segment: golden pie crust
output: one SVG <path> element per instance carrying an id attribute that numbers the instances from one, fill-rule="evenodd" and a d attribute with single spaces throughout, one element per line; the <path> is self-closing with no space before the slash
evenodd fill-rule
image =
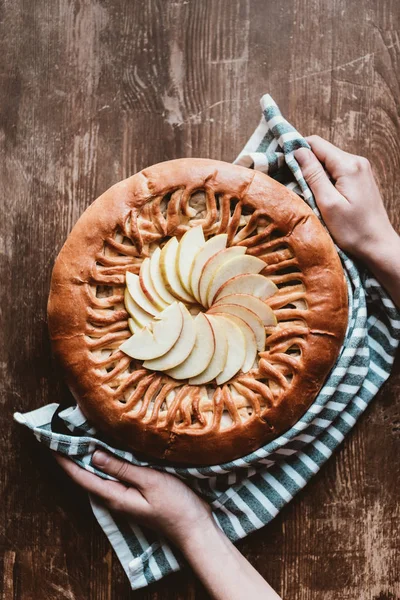
<path id="1" fill-rule="evenodd" d="M 55 263 L 48 306 L 49 329 L 54 352 L 64 369 L 69 387 L 86 417 L 118 446 L 155 458 L 185 464 L 217 464 L 246 455 L 287 430 L 303 415 L 315 398 L 337 358 L 345 336 L 348 314 L 347 290 L 342 266 L 330 237 L 306 203 L 290 190 L 260 172 L 214 160 L 187 158 L 157 164 L 115 185 L 98 198 L 82 215 L 71 232 Z M 245 245 L 248 254 L 261 258 L 266 264 L 262 273 L 278 286 L 279 291 L 265 302 L 274 310 L 279 325 L 266 329 L 266 351 L 259 354 L 257 367 L 245 374 L 240 372 L 229 382 L 219 387 L 214 383 L 195 386 L 146 369 L 119 350 L 121 343 L 130 336 L 123 298 L 126 270 L 138 274 L 142 260 L 173 236 L 180 239 L 188 228 L 201 224 L 206 238 L 221 233 L 228 233 L 228 246 Z"/>

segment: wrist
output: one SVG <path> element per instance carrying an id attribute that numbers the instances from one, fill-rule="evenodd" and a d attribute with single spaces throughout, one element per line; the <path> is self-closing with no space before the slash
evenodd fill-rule
<path id="1" fill-rule="evenodd" d="M 400 238 L 392 228 L 385 236 L 383 236 L 378 240 L 365 245 L 364 247 L 360 249 L 358 256 L 373 272 L 383 272 L 392 271 L 395 264 L 400 262 Z"/>
<path id="2" fill-rule="evenodd" d="M 224 543 L 228 542 L 228 540 L 223 532 L 219 528 L 210 514 L 209 520 L 193 527 L 180 539 L 179 546 L 184 555 L 190 560 L 190 556 L 199 552 L 208 552 L 222 541 Z"/>
<path id="3" fill-rule="evenodd" d="M 228 598 L 232 600 L 241 600 L 248 597 L 254 600 L 280 600 L 280 598 L 256 570 L 251 565 L 211 518 L 205 527 L 196 527 L 191 531 L 181 549 L 186 559 L 210 593 L 211 597 L 220 600 Z"/>

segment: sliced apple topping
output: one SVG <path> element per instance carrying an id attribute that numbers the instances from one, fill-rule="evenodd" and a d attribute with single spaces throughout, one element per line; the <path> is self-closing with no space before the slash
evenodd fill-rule
<path id="1" fill-rule="evenodd" d="M 192 293 L 198 302 L 200 302 L 199 285 L 200 278 L 204 267 L 210 258 L 226 247 L 227 239 L 227 234 L 220 234 L 208 240 L 202 248 L 196 254 L 192 264 L 190 278 L 190 282 Z"/>
<path id="2" fill-rule="evenodd" d="M 130 315 L 132 319 L 139 327 L 143 327 L 149 323 L 152 320 L 153 316 L 149 313 L 145 311 L 138 305 L 129 292 L 128 288 L 125 288 L 124 297 L 125 308 Z"/>
<path id="3" fill-rule="evenodd" d="M 195 256 L 200 249 L 204 246 L 206 242 L 204 236 L 203 230 L 201 226 L 197 226 L 186 231 L 180 241 L 177 253 L 177 262 L 176 267 L 181 284 L 190 295 L 192 292 L 190 278 L 192 266 Z"/>
<path id="4" fill-rule="evenodd" d="M 215 349 L 214 354 L 209 364 L 205 370 L 198 375 L 189 379 L 189 384 L 194 385 L 199 385 L 207 383 L 213 380 L 221 373 L 224 368 L 226 363 L 228 347 L 226 333 L 225 335 L 223 324 L 215 316 L 207 315 L 207 317 L 213 329 L 215 344 Z"/>
<path id="5" fill-rule="evenodd" d="M 222 303 L 212 307 L 209 311 L 210 314 L 214 314 L 218 313 L 234 315 L 240 318 L 248 324 L 253 331 L 256 339 L 258 352 L 261 352 L 265 350 L 265 329 L 262 321 L 254 312 L 245 307 L 233 304 L 226 304 Z"/>
<path id="6" fill-rule="evenodd" d="M 178 337 L 175 344 L 172 345 L 167 352 L 157 358 L 146 360 L 143 364 L 144 367 L 152 370 L 167 371 L 181 364 L 187 359 L 191 352 L 195 343 L 196 337 L 196 329 L 193 318 L 183 303 L 179 303 L 179 308 L 181 312 L 183 320 L 183 325 L 179 332 Z M 177 327 L 179 330 L 179 326 L 177 322 Z M 169 309 L 165 309 L 164 313 Z"/>
<path id="7" fill-rule="evenodd" d="M 236 246 L 220 251 L 209 259 L 205 264 L 202 270 L 199 282 L 198 289 L 200 300 L 203 306 L 207 306 L 207 293 L 212 280 L 217 270 L 228 261 L 234 257 L 244 255 L 247 249 L 243 247 Z"/>
<path id="8" fill-rule="evenodd" d="M 129 318 L 128 321 L 128 326 L 131 333 L 133 335 L 143 328 L 136 323 L 133 318 Z"/>
<path id="9" fill-rule="evenodd" d="M 240 274 L 258 274 L 266 267 L 265 262 L 258 258 L 250 255 L 244 255 L 233 258 L 221 266 L 219 268 L 215 273 L 208 288 L 207 295 L 207 306 L 211 306 L 215 297 L 221 288 L 227 281 Z"/>
<path id="10" fill-rule="evenodd" d="M 153 253 L 150 260 L 150 276 L 152 280 L 154 288 L 160 297 L 168 304 L 170 304 L 176 301 L 176 298 L 170 293 L 166 287 L 163 279 L 161 275 L 160 260 L 161 250 L 158 246 Z"/>
<path id="11" fill-rule="evenodd" d="M 242 365 L 241 369 L 243 373 L 247 373 L 253 366 L 255 362 L 257 355 L 257 344 L 254 332 L 251 328 L 243 319 L 231 314 L 225 314 L 224 317 L 230 321 L 233 321 L 241 330 L 244 336 L 246 344 L 246 352 L 244 361 Z"/>
<path id="12" fill-rule="evenodd" d="M 233 294 L 222 297 L 221 299 L 214 303 L 215 308 L 222 303 L 225 304 L 235 304 L 247 308 L 256 314 L 261 320 L 264 326 L 275 326 L 277 322 L 274 314 L 271 308 L 260 299 L 247 293 L 241 294 Z"/>
<path id="13" fill-rule="evenodd" d="M 162 310 L 168 306 L 171 302 L 166 302 L 158 293 L 155 288 L 151 277 L 150 270 L 150 258 L 145 258 L 141 266 L 139 278 L 141 287 L 144 293 L 150 302 L 156 306 L 160 310 Z"/>
<path id="14" fill-rule="evenodd" d="M 225 366 L 221 373 L 216 378 L 217 385 L 221 385 L 229 380 L 241 369 L 246 357 L 246 340 L 240 327 L 232 321 L 220 315 L 218 320 L 223 322 L 226 321 L 226 327 L 229 328 L 229 335 L 227 335 L 227 343 L 228 347 L 227 352 L 227 356 Z"/>
<path id="15" fill-rule="evenodd" d="M 143 311 L 155 316 L 161 311 L 150 301 L 144 293 L 140 284 L 139 276 L 130 272 L 126 272 L 126 282 L 129 293 L 132 298 Z"/>
<path id="16" fill-rule="evenodd" d="M 274 295 L 278 290 L 277 286 L 269 279 L 259 274 L 241 274 L 229 279 L 226 283 L 222 285 L 215 298 L 214 302 L 219 300 L 226 296 L 236 294 L 248 294 L 261 299 L 264 300 Z"/>
<path id="17" fill-rule="evenodd" d="M 129 314 L 128 325 L 133 336 L 121 345 L 120 349 L 132 358 L 143 361 L 143 367 L 155 371 L 161 371 L 178 380 L 187 380 L 192 385 L 202 385 L 214 381 L 221 386 L 241 371 L 246 374 L 256 363 L 257 353 L 265 350 L 266 339 L 265 327 L 275 326 L 277 322 L 273 311 L 264 301 L 278 291 L 274 283 L 260 274 L 266 265 L 261 259 L 246 254 L 246 248 L 241 246 L 226 247 L 227 234 L 219 234 L 205 241 L 202 226 L 188 229 L 179 242 L 176 237 L 171 237 L 162 249 L 158 248 L 142 262 L 139 275 L 130 272 L 126 272 L 125 307 Z M 201 311 L 208 309 L 206 315 Z"/>
<path id="18" fill-rule="evenodd" d="M 194 323 L 196 331 L 196 336 L 195 343 L 191 352 L 187 358 L 180 364 L 174 368 L 167 371 L 167 375 L 179 380 L 184 379 L 188 379 L 201 373 L 208 367 L 215 352 L 215 345 L 214 332 L 209 320 L 203 313 L 199 313 L 194 319 Z"/>
<path id="19" fill-rule="evenodd" d="M 145 327 L 133 335 L 120 346 L 121 350 L 133 358 L 140 360 L 153 360 L 164 355 L 178 342 L 182 339 L 182 333 L 184 322 L 184 313 L 181 304 L 175 303 L 168 307 L 157 316 Z"/>
<path id="20" fill-rule="evenodd" d="M 165 245 L 161 251 L 160 262 L 161 275 L 168 291 L 177 298 L 182 301 L 190 303 L 194 302 L 193 297 L 186 291 L 182 285 L 176 269 L 178 248 L 179 245 L 176 237 L 172 237 Z"/>

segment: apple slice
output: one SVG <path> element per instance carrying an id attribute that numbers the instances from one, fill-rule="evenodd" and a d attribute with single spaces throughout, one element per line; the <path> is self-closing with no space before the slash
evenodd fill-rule
<path id="1" fill-rule="evenodd" d="M 150 276 L 154 287 L 158 295 L 168 304 L 170 304 L 176 301 L 176 299 L 167 289 L 162 278 L 161 274 L 160 263 L 161 250 L 158 246 L 153 253 L 150 259 Z"/>
<path id="2" fill-rule="evenodd" d="M 214 332 L 208 319 L 203 313 L 199 313 L 194 320 L 196 331 L 196 340 L 193 348 L 186 360 L 176 367 L 167 371 L 167 375 L 179 380 L 193 377 L 204 371 L 210 363 L 215 351 Z"/>
<path id="3" fill-rule="evenodd" d="M 230 320 L 239 326 L 245 338 L 246 344 L 246 354 L 245 359 L 241 368 L 243 373 L 247 373 L 253 366 L 257 356 L 257 345 L 255 336 L 253 331 L 247 323 L 242 319 L 234 315 L 228 314 L 221 315 Z M 215 314 L 218 316 L 218 313 Z"/>
<path id="4" fill-rule="evenodd" d="M 126 282 L 127 288 L 131 297 L 136 303 L 144 312 L 154 316 L 160 313 L 159 309 L 155 307 L 145 295 L 140 285 L 140 281 L 139 276 L 128 271 L 126 273 Z M 136 318 L 134 314 L 132 314 L 132 318 Z"/>
<path id="5" fill-rule="evenodd" d="M 275 294 L 278 290 L 277 286 L 268 278 L 258 274 L 241 274 L 234 277 L 221 286 L 214 301 L 218 301 L 224 297 L 233 294 L 248 294 L 261 299 L 264 300 Z"/>
<path id="6" fill-rule="evenodd" d="M 177 256 L 177 270 L 180 281 L 182 285 L 188 293 L 192 294 L 190 283 L 190 273 L 192 268 L 192 264 L 196 254 L 205 244 L 205 240 L 202 226 L 197 226 L 186 231 L 180 241 Z"/>
<path id="7" fill-rule="evenodd" d="M 237 256 L 244 255 L 247 249 L 243 247 L 237 246 L 235 247 L 231 247 L 220 251 L 209 259 L 204 266 L 201 273 L 198 289 L 201 303 L 205 306 L 207 306 L 207 291 L 215 273 L 224 263 Z"/>
<path id="8" fill-rule="evenodd" d="M 227 234 L 219 234 L 209 239 L 201 249 L 197 253 L 194 259 L 190 276 L 190 284 L 192 292 L 197 301 L 200 302 L 199 287 L 199 282 L 203 268 L 209 259 L 217 253 L 226 247 L 227 239 Z"/>
<path id="9" fill-rule="evenodd" d="M 176 237 L 172 237 L 165 245 L 161 251 L 160 260 L 160 265 L 161 275 L 168 291 L 182 301 L 190 303 L 194 302 L 193 297 L 186 292 L 182 285 L 178 276 L 176 267 L 178 247 L 179 245 Z"/>
<path id="10" fill-rule="evenodd" d="M 217 306 L 222 303 L 227 304 L 233 304 L 243 306 L 254 312 L 261 320 L 264 326 L 276 326 L 277 322 L 275 315 L 271 308 L 258 298 L 245 293 L 241 294 L 233 294 L 225 296 L 216 302 L 215 302 L 213 306 Z"/>
<path id="11" fill-rule="evenodd" d="M 240 327 L 235 323 L 222 315 L 215 316 L 227 329 L 228 333 L 227 336 L 228 350 L 225 367 L 222 371 L 216 378 L 217 385 L 221 385 L 231 379 L 243 366 L 246 356 L 246 342 L 245 337 Z"/>
<path id="12" fill-rule="evenodd" d="M 183 327 L 184 320 L 181 306 L 175 302 L 155 317 L 153 321 L 144 328 L 137 332 L 120 346 L 120 350 L 133 358 L 140 360 L 150 360 L 158 358 L 168 352 L 175 344 L 180 337 Z"/>
<path id="13" fill-rule="evenodd" d="M 196 337 L 196 329 L 193 318 L 183 303 L 179 303 L 179 307 L 183 318 L 183 326 L 180 331 L 175 344 L 166 354 L 152 360 L 147 360 L 143 363 L 143 367 L 153 370 L 166 371 L 171 369 L 179 365 L 185 361 L 191 352 L 195 343 Z"/>
<path id="14" fill-rule="evenodd" d="M 142 327 L 136 323 L 136 322 L 133 318 L 129 318 L 128 321 L 128 326 L 131 333 L 133 335 L 139 331 Z"/>
<path id="15" fill-rule="evenodd" d="M 265 350 L 265 341 L 266 339 L 264 326 L 260 318 L 253 312 L 247 308 L 238 305 L 221 303 L 210 308 L 207 314 L 221 313 L 234 315 L 244 320 L 254 332 L 257 344 L 258 351 L 261 352 Z"/>
<path id="16" fill-rule="evenodd" d="M 153 283 L 151 279 L 150 270 L 150 258 L 146 257 L 141 265 L 139 277 L 141 287 L 144 293 L 149 300 L 151 302 L 161 311 L 173 302 L 165 302 L 159 295 L 154 287 Z"/>
<path id="17" fill-rule="evenodd" d="M 214 298 L 219 291 L 222 285 L 223 285 L 230 279 L 241 274 L 257 274 L 265 268 L 265 262 L 258 258 L 250 255 L 246 255 L 233 258 L 220 267 L 216 272 L 209 286 L 207 294 L 208 307 L 213 303 Z"/>
<path id="18" fill-rule="evenodd" d="M 205 315 L 209 321 L 214 332 L 215 348 L 214 354 L 207 368 L 198 375 L 189 379 L 189 384 L 194 385 L 200 385 L 205 384 L 215 379 L 225 367 L 228 347 L 227 343 L 227 339 L 222 325 L 217 318 L 210 315 Z"/>
<path id="19" fill-rule="evenodd" d="M 149 323 L 152 319 L 152 315 L 144 311 L 133 299 L 129 292 L 128 288 L 125 288 L 124 297 L 124 301 L 125 307 L 127 311 L 135 322 L 139 327 L 143 327 Z"/>

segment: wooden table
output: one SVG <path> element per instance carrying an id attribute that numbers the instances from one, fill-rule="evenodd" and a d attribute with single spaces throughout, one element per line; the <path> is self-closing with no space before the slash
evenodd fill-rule
<path id="1" fill-rule="evenodd" d="M 86 498 L 66 478 L 30 434 L 12 422 L 13 410 L 26 411 L 67 396 L 60 374 L 52 361 L 46 327 L 46 303 L 52 266 L 59 249 L 79 215 L 105 188 L 150 164 L 183 156 L 212 157 L 232 161 L 259 120 L 259 97 L 268 90 L 289 120 L 306 134 L 318 133 L 349 151 L 367 156 L 371 160 L 393 223 L 400 227 L 400 4 L 394 0 L 323 1 L 221 0 L 5 0 L 1 5 L 0 59 L 2 63 L 0 92 L 2 220 L 1 301 L 4 335 L 1 340 L 1 478 L 0 577 L 3 600 L 56 600 L 195 599 L 208 597 L 189 570 L 172 576 L 149 589 L 132 593 L 121 567 L 90 512 Z M 393 600 L 400 597 L 399 564 L 400 555 L 399 510 L 400 365 L 399 360 L 391 378 L 330 462 L 271 524 L 239 544 L 241 550 L 286 600 Z"/>

